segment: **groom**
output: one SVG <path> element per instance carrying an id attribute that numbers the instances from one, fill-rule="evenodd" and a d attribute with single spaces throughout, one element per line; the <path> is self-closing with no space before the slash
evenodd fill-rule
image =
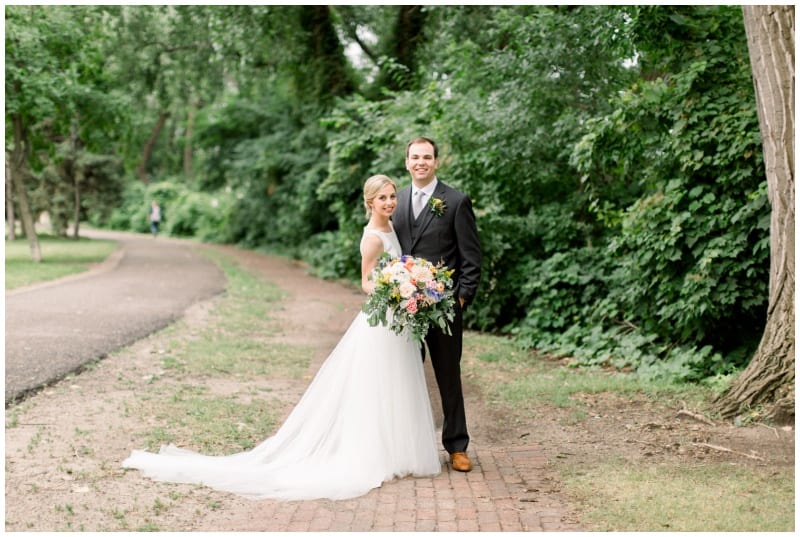
<path id="1" fill-rule="evenodd" d="M 422 137 L 411 140 L 407 145 L 405 164 L 412 178 L 412 185 L 399 191 L 397 209 L 393 216 L 394 227 L 404 254 L 423 258 L 435 264 L 441 262 L 454 271 L 453 276 L 456 301 L 454 321 L 451 325 L 452 335 L 446 335 L 437 327 L 431 327 L 426 340 L 442 401 L 443 415 L 442 443 L 449 454 L 452 468 L 464 472 L 472 470 L 472 464 L 466 453 L 469 441 L 461 382 L 460 360 L 462 353 L 462 309 L 474 299 L 480 277 L 481 251 L 471 202 L 468 196 L 439 181 L 435 174 L 438 164 L 438 147 L 433 140 Z"/>

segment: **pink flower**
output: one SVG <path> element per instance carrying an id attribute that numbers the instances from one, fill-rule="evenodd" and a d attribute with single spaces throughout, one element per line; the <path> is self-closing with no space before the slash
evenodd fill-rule
<path id="1" fill-rule="evenodd" d="M 410 313 L 413 314 L 417 313 L 418 309 L 417 303 L 416 299 L 412 297 L 408 302 L 405 309 Z"/>

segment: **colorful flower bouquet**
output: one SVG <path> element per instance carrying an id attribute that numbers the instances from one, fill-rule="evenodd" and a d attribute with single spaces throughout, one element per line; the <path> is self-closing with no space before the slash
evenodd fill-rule
<path id="1" fill-rule="evenodd" d="M 453 321 L 455 301 L 453 294 L 452 270 L 440 265 L 434 265 L 425 259 L 404 255 L 398 258 L 393 258 L 388 254 L 383 254 L 372 274 L 371 278 L 375 283 L 375 287 L 362 308 L 370 325 L 375 326 L 380 323 L 398 334 L 405 334 L 420 342 L 424 340 L 430 326 L 435 325 L 442 329 L 445 333 L 450 334 L 449 322 Z"/>

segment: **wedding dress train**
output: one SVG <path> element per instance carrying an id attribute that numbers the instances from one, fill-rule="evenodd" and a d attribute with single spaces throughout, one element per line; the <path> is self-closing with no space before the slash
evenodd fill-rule
<path id="1" fill-rule="evenodd" d="M 227 456 L 207 456 L 171 445 L 161 447 L 159 454 L 136 450 L 122 463 L 123 467 L 139 469 L 147 477 L 160 481 L 200 484 L 248 497 L 293 500 L 322 498 L 343 499 L 359 496 L 395 477 L 437 475 L 441 469 L 434 424 L 418 345 L 382 326 L 370 327 L 362 311 L 355 319 L 322 366 L 297 405 L 276 433 L 251 450 Z M 399 256 L 400 249 L 395 234 L 365 230 L 380 235 L 386 251 Z"/>

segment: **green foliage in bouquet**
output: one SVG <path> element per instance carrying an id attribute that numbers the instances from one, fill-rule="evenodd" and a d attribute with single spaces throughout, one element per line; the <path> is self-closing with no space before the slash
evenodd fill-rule
<path id="1" fill-rule="evenodd" d="M 449 323 L 453 321 L 455 301 L 453 290 L 452 271 L 441 265 L 434 265 L 427 260 L 406 255 L 395 259 L 384 252 L 371 276 L 376 285 L 362 308 L 367 315 L 368 322 L 372 327 L 381 324 L 398 334 L 405 335 L 417 341 L 422 342 L 431 326 L 437 326 L 447 334 L 451 333 Z"/>

